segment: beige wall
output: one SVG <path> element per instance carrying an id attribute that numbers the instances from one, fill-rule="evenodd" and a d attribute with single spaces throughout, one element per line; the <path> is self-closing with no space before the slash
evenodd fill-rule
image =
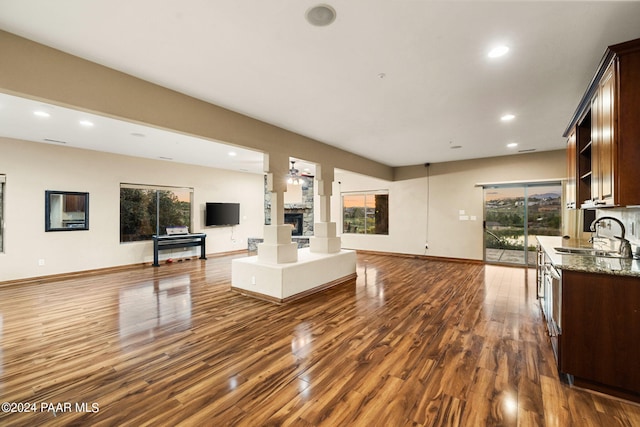
<path id="1" fill-rule="evenodd" d="M 424 254 L 432 256 L 483 260 L 483 189 L 475 184 L 564 179 L 566 167 L 564 150 L 555 151 L 454 162 L 432 164 L 427 168 L 423 165 L 406 168 L 400 168 L 395 171 L 398 180 L 392 182 L 374 179 L 351 173 L 338 173 L 334 185 L 334 194 L 338 196 L 342 192 L 388 189 L 390 207 L 389 236 L 371 236 L 342 234 L 342 246 L 348 248 L 411 254 Z M 340 197 L 334 197 L 332 201 L 332 219 L 340 225 Z M 477 220 L 459 221 L 461 209 L 470 217 L 475 216 Z M 429 249 L 425 251 L 424 244 L 428 241 Z"/>
<path id="2" fill-rule="evenodd" d="M 390 236 L 363 236 L 343 235 L 343 247 L 482 260 L 482 190 L 474 184 L 485 182 L 519 181 L 562 178 L 565 174 L 565 155 L 563 151 L 434 164 L 427 168 L 422 165 L 395 169 L 279 128 L 13 35 L 0 30 L 0 91 L 104 115 L 255 149 L 272 154 L 291 156 L 353 172 L 336 174 L 332 200 L 332 219 L 340 224 L 340 191 L 386 189 L 390 191 Z M 152 256 L 149 244 L 120 245 L 118 241 L 118 186 L 121 181 L 196 187 L 196 206 L 202 207 L 206 200 L 241 197 L 247 219 L 235 232 L 236 244 L 221 230 L 211 230 L 210 251 L 217 252 L 244 248 L 248 237 L 262 236 L 263 192 L 262 177 L 168 163 L 95 153 L 0 139 L 4 150 L 0 162 L 0 173 L 7 173 L 5 254 L 0 255 L 0 281 L 147 261 Z M 91 230 L 87 232 L 43 233 L 44 189 L 90 191 L 91 195 Z M 459 210 L 476 217 L 475 221 L 459 221 Z M 37 259 L 45 259 L 45 266 L 38 267 Z M 201 223 L 200 213 L 196 211 L 196 225 Z M 78 164 L 89 165 L 76 173 Z M 96 250 L 93 242 L 100 242 L 100 251 Z M 423 247 L 427 240 L 430 247 L 427 252 Z M 67 154 L 61 155 L 61 150 L 72 150 Z M 159 173 L 158 164 L 166 168 Z"/>
<path id="3" fill-rule="evenodd" d="M 194 187 L 194 232 L 207 232 L 208 253 L 215 253 L 246 249 L 247 237 L 261 237 L 263 230 L 263 176 L 96 152 L 4 138 L 0 138 L 0 173 L 6 174 L 5 221 L 5 253 L 0 254 L 0 281 L 12 280 L 152 261 L 152 246 L 150 242 L 119 244 L 119 186 L 121 182 Z M 357 249 L 469 259 L 482 259 L 482 239 L 483 193 L 476 183 L 554 179 L 561 178 L 565 168 L 563 151 L 435 164 L 427 171 L 422 165 L 424 175 L 396 181 L 387 181 L 347 172 L 338 172 L 334 184 L 332 202 L 332 220 L 341 223 L 340 192 L 388 189 L 390 194 L 390 235 L 383 236 L 342 235 L 343 247 Z M 44 232 L 44 191 L 49 190 L 86 191 L 90 193 L 90 231 Z M 234 227 L 204 228 L 202 214 L 206 201 L 232 201 L 241 203 L 241 225 Z M 459 210 L 476 217 L 476 221 L 459 221 Z M 185 255 L 181 253 L 163 252 L 162 258 Z M 45 260 L 45 266 L 37 265 L 40 258 Z M 427 240 L 430 247 L 426 252 L 423 245 Z M 190 254 L 197 254 L 195 247 Z"/>
<path id="4" fill-rule="evenodd" d="M 96 152 L 4 138 L 0 138 L 0 173 L 6 175 L 4 254 L 0 252 L 0 282 L 11 280 L 153 261 L 152 242 L 119 243 L 119 183 L 131 183 L 190 187 L 194 188 L 193 232 L 205 232 L 207 236 L 207 253 L 215 253 L 247 249 L 247 237 L 261 237 L 264 222 L 263 205 L 263 176 Z M 90 231 L 44 232 L 44 190 L 78 191 L 90 193 Z M 208 202 L 240 202 L 241 225 L 231 227 L 205 227 L 203 221 L 204 205 Z M 177 257 L 192 253 L 197 255 L 199 248 L 193 248 L 188 253 L 180 250 L 161 252 L 161 258 Z M 44 267 L 37 264 L 42 258 L 45 263 Z"/>

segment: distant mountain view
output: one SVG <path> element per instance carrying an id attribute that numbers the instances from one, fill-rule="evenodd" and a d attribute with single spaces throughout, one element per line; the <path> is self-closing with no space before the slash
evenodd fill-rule
<path id="1" fill-rule="evenodd" d="M 530 195 L 529 198 L 546 199 L 562 198 L 560 193 L 546 192 L 548 193 Z"/>

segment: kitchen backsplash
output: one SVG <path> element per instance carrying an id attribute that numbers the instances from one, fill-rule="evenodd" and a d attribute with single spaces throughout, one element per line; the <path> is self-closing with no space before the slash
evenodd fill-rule
<path id="1" fill-rule="evenodd" d="M 599 218 L 605 216 L 615 217 L 620 220 L 625 226 L 625 238 L 629 240 L 634 247 L 640 245 L 640 208 L 613 208 L 609 209 L 600 209 L 596 211 L 596 217 Z M 601 235 L 614 235 L 619 236 L 620 231 L 618 225 L 612 222 L 611 227 L 611 234 L 607 234 L 608 229 L 602 230 Z"/>

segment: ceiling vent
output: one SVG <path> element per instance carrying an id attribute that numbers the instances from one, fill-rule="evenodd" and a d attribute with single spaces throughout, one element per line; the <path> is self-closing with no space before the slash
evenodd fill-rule
<path id="1" fill-rule="evenodd" d="M 59 140 L 48 138 L 44 138 L 44 141 L 54 143 L 63 144 L 67 144 L 67 142 L 65 141 Z"/>

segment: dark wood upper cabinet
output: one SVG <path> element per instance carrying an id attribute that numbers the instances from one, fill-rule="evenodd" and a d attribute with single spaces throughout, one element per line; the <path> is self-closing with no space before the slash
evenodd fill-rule
<path id="1" fill-rule="evenodd" d="M 86 200 L 86 193 L 81 193 L 79 194 L 65 194 L 63 199 L 64 201 L 64 211 L 71 213 L 74 212 L 85 212 Z"/>
<path id="2" fill-rule="evenodd" d="M 636 205 L 640 205 L 640 182 L 637 178 L 637 170 L 640 163 L 640 84 L 640 38 L 631 41 L 611 46 L 607 49 L 593 78 L 564 134 L 568 139 L 567 155 L 568 159 L 568 189 L 572 194 L 568 195 L 567 202 L 576 201 L 575 205 L 566 204 L 568 208 L 580 207 L 587 208 Z"/>
<path id="3" fill-rule="evenodd" d="M 615 130 L 615 100 L 616 96 L 615 89 L 616 76 L 615 69 L 616 62 L 614 60 L 607 68 L 599 84 L 592 102 L 592 130 L 591 135 L 593 143 L 592 154 L 592 166 L 593 174 L 591 192 L 593 202 L 597 205 L 616 206 L 614 181 L 615 179 L 615 166 L 616 146 L 614 142 Z"/>

